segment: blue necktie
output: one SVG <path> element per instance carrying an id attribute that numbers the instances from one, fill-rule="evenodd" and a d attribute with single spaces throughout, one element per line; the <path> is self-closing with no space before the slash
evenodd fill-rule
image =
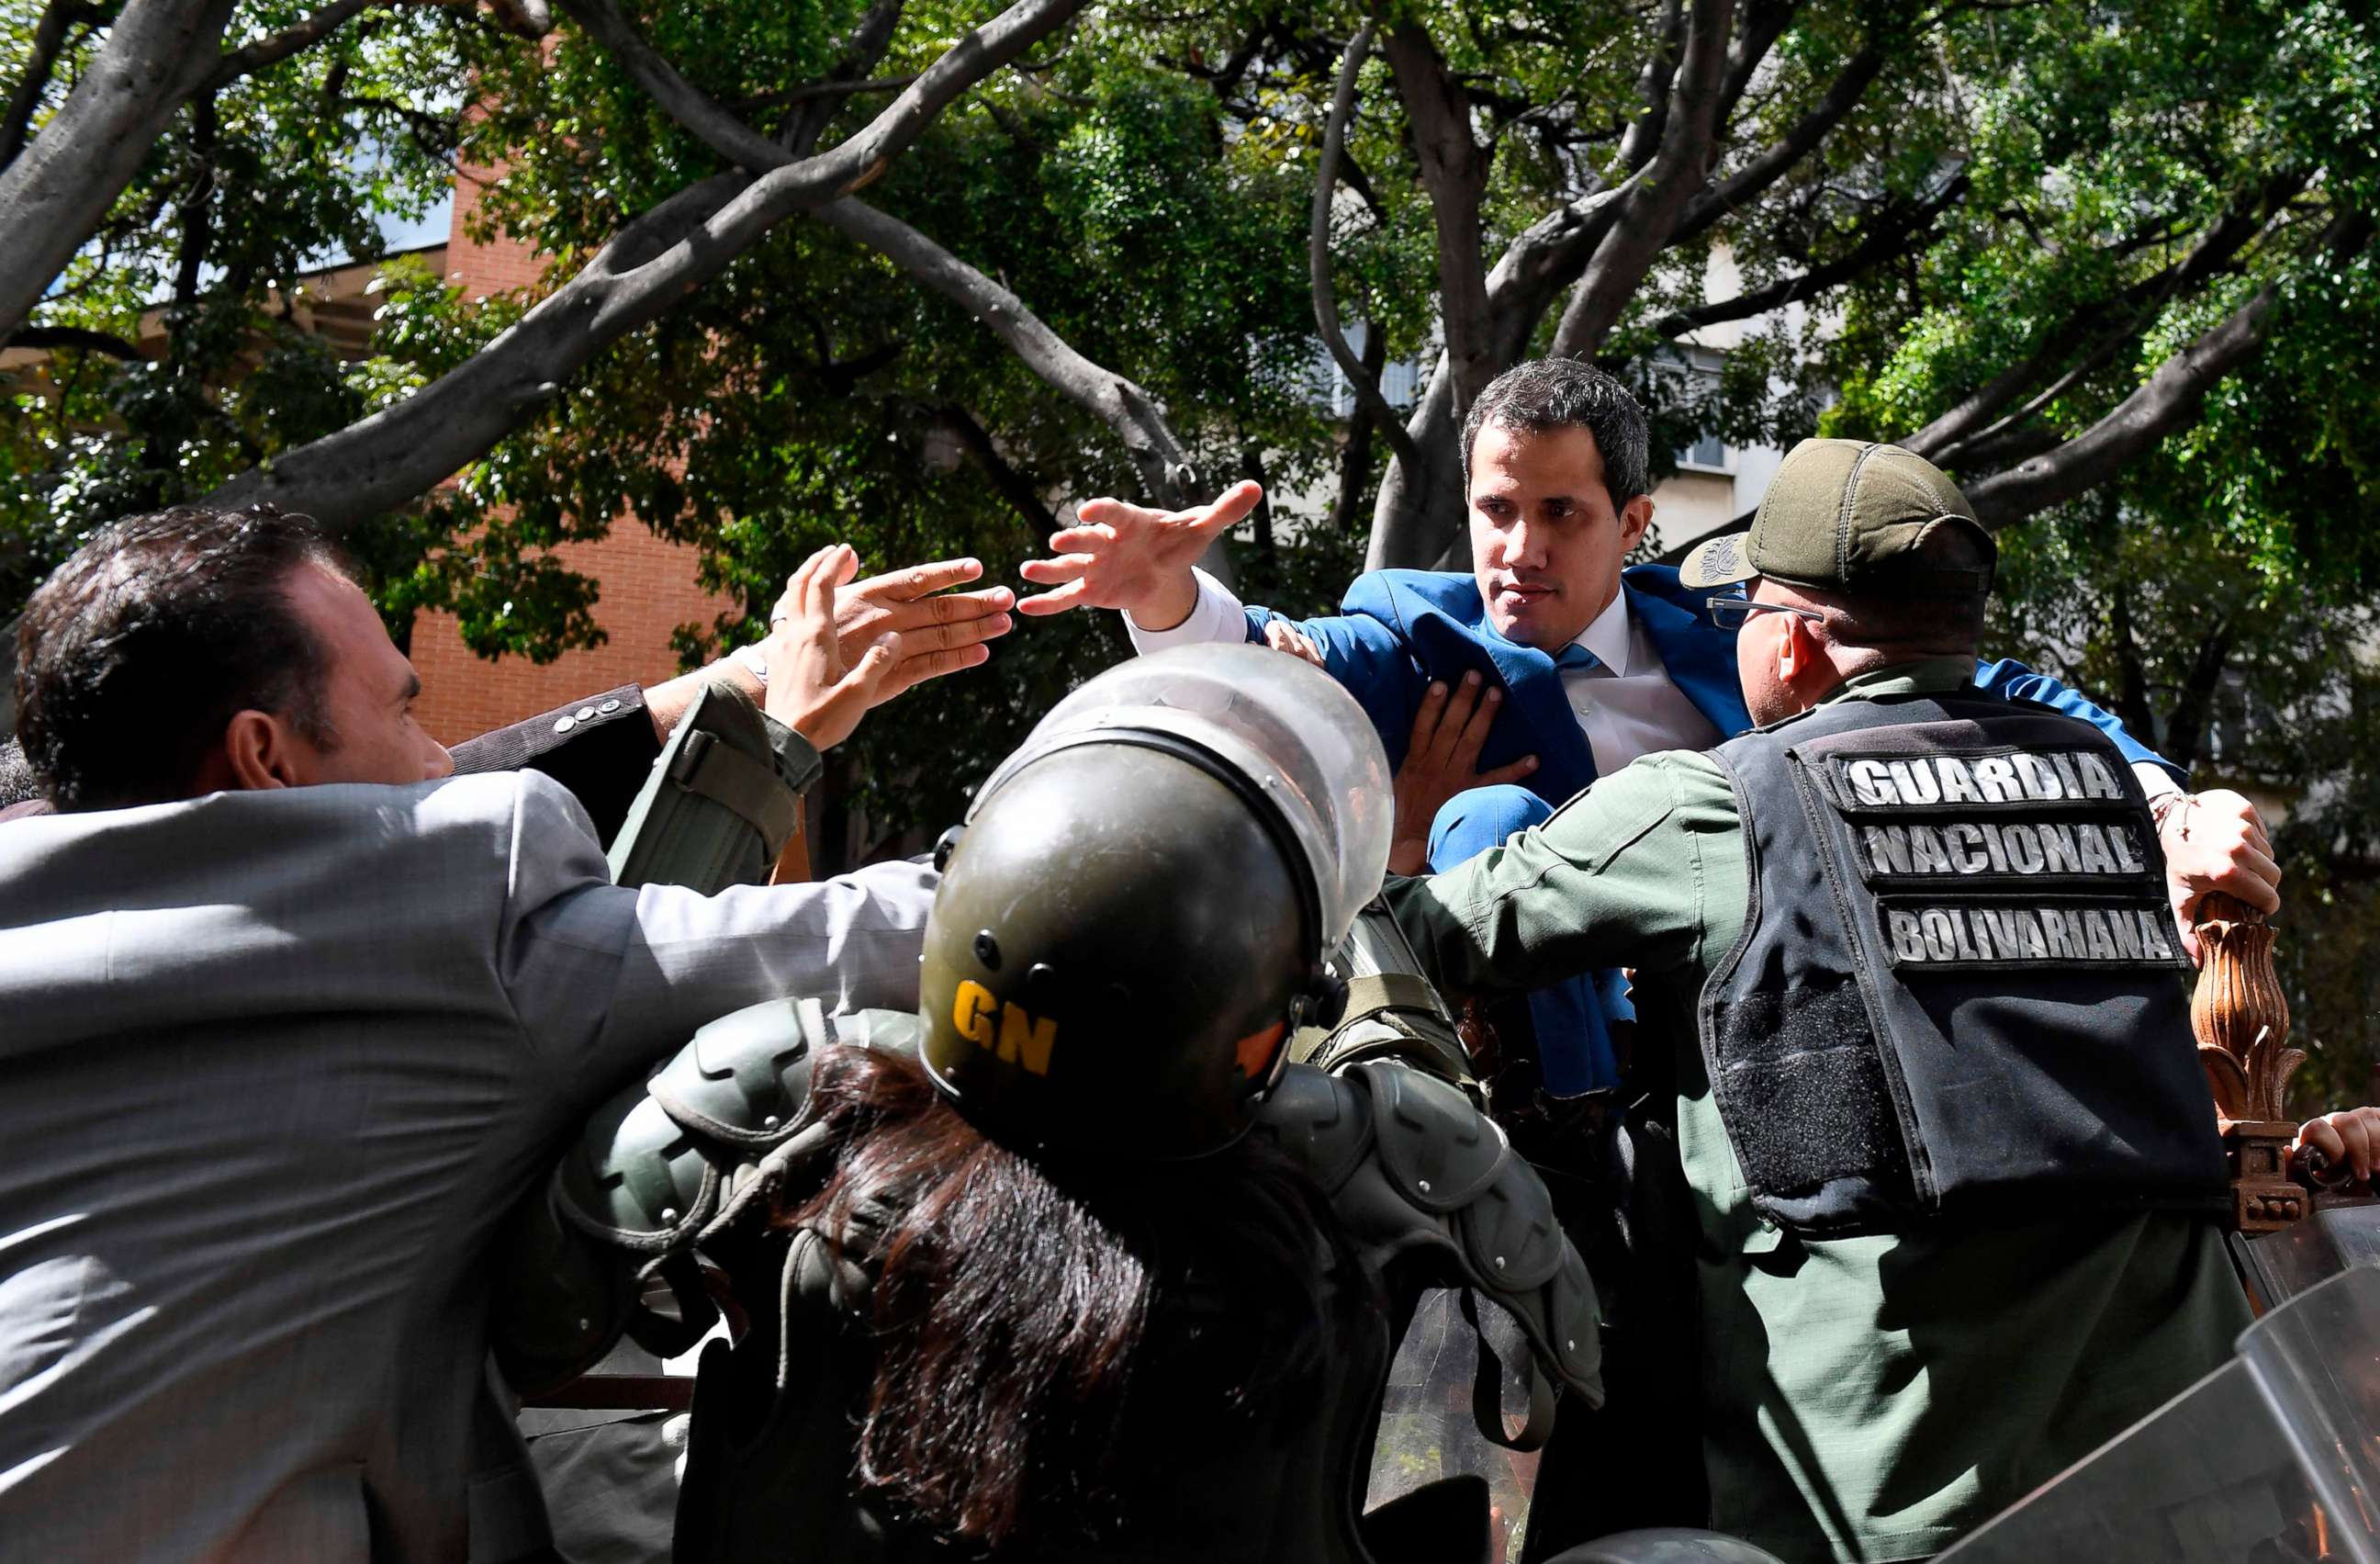
<path id="1" fill-rule="evenodd" d="M 1583 645 L 1574 641 L 1562 648 L 1553 660 L 1557 670 L 1592 669 L 1602 666 L 1599 659 Z"/>

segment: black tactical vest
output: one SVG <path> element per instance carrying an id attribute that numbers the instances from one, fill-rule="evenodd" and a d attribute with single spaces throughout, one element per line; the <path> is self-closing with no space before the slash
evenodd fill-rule
<path id="1" fill-rule="evenodd" d="M 1930 1217 L 2056 1217 L 2084 1210 L 2158 1208 L 2220 1213 L 2228 1184 L 2209 1091 L 2196 1059 L 2180 973 L 2189 970 L 2167 902 L 2162 855 L 2143 793 L 2114 746 L 2096 727 L 2032 703 L 1982 696 L 1970 688 L 1952 694 L 1844 701 L 1733 739 L 1714 751 L 1732 780 L 1747 835 L 1753 893 L 1744 935 L 1704 985 L 1698 1024 L 1712 1090 L 1757 1210 L 1809 1237 L 1906 1231 Z"/>

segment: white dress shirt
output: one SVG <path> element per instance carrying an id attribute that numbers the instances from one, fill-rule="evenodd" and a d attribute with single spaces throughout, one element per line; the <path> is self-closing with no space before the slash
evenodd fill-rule
<path id="1" fill-rule="evenodd" d="M 1623 591 L 1574 641 L 1597 658 L 1595 666 L 1560 669 L 1564 692 L 1591 749 L 1598 775 L 1609 775 L 1645 754 L 1668 750 L 1706 750 L 1727 737 L 1688 700 L 1670 677 L 1644 627 L 1629 613 Z M 1160 632 L 1145 629 L 1124 615 L 1128 634 L 1137 653 L 1148 653 L 1177 645 L 1245 641 L 1245 608 L 1234 593 L 1205 571 L 1196 570 L 1199 597 L 1184 624 Z"/>
<path id="2" fill-rule="evenodd" d="M 1624 590 L 1573 641 L 1597 657 L 1596 666 L 1560 669 L 1566 696 L 1589 744 L 1598 775 L 1609 775 L 1645 754 L 1671 750 L 1702 751 L 1727 739 L 1676 687 L 1644 626 L 1628 612 Z M 1196 602 L 1184 623 L 1166 630 L 1148 630 L 1123 614 L 1127 633 L 1136 652 L 1145 654 L 1177 645 L 1243 641 L 1247 638 L 1244 605 L 1232 591 L 1202 569 L 1193 569 L 1199 588 Z M 2131 767 L 2151 799 L 2182 788 L 2161 766 L 2141 762 Z"/>

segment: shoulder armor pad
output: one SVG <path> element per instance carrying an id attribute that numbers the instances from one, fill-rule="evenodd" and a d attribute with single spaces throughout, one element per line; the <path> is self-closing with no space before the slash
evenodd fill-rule
<path id="1" fill-rule="evenodd" d="M 634 1258 L 619 1250 L 592 1241 L 563 1219 L 547 1188 L 539 1188 L 514 1209 L 492 1252 L 495 1274 L 488 1326 L 489 1343 L 504 1377 L 523 1394 L 542 1394 L 576 1379 L 601 1360 L 623 1333 L 637 1303 Z"/>
<path id="2" fill-rule="evenodd" d="M 1589 1273 L 1555 1217 L 1550 1195 L 1536 1173 L 1457 1088 L 1402 1066 L 1374 1061 L 1352 1067 L 1338 1081 L 1370 1098 L 1371 1152 L 1332 1195 L 1358 1246 L 1380 1265 L 1400 1254 L 1436 1254 L 1445 1285 L 1469 1285 L 1491 1298 L 1520 1323 L 1541 1369 L 1594 1405 L 1601 1405 L 1599 1309 Z"/>
<path id="3" fill-rule="evenodd" d="M 684 1243 L 708 1217 L 718 1199 L 722 1177 L 695 1136 L 671 1118 L 642 1084 L 622 1091 L 593 1116 L 554 1172 L 555 1204 L 568 1221 L 602 1240 L 639 1252 L 661 1252 Z"/>
<path id="4" fill-rule="evenodd" d="M 1470 1270 L 1521 1324 L 1540 1356 L 1559 1370 L 1557 1375 L 1596 1404 L 1601 1404 L 1599 1306 L 1585 1264 L 1560 1228 L 1547 1187 L 1524 1160 L 1513 1154 L 1481 1197 L 1456 1216 Z"/>
<path id="5" fill-rule="evenodd" d="M 1436 1214 L 1452 1211 L 1476 1198 L 1495 1176 L 1506 1151 L 1502 1136 L 1457 1088 L 1413 1069 L 1382 1060 L 1351 1066 L 1348 1073 L 1360 1077 L 1369 1089 L 1376 1110 L 1376 1128 L 1382 1163 L 1408 1199 L 1424 1210 Z"/>
<path id="6" fill-rule="evenodd" d="M 1281 1079 L 1259 1109 L 1253 1132 L 1266 1136 L 1312 1174 L 1326 1192 L 1336 1192 L 1361 1161 L 1370 1145 L 1369 1110 L 1358 1094 L 1340 1081 L 1310 1066 L 1292 1064 L 1285 1069 Z"/>
<path id="7" fill-rule="evenodd" d="M 607 856 L 613 880 L 619 885 L 674 884 L 712 894 L 734 884 L 762 884 L 798 819 L 800 793 L 816 778 L 821 762 L 801 736 L 769 718 L 735 685 L 722 681 L 703 686 L 662 750 Z"/>
<path id="8" fill-rule="evenodd" d="M 764 1150 L 789 1136 L 807 1106 L 813 1049 L 834 1040 L 818 999 L 766 1001 L 729 1014 L 703 1026 L 649 1083 L 648 1093 L 674 1120 L 711 1141 L 740 1149 Z"/>

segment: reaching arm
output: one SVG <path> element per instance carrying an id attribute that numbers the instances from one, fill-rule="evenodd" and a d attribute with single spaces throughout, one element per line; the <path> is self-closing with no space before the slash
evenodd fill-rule
<path id="1" fill-rule="evenodd" d="M 2025 700 L 2043 704 L 2098 727 L 2109 737 L 2140 778 L 2150 798 L 2181 790 L 2188 783 L 2187 772 L 2150 750 L 2127 731 L 2116 716 L 2049 676 L 2041 674 L 2010 658 L 1986 664 L 1979 661 L 1974 680 L 1979 688 L 2006 698 Z"/>
<path id="2" fill-rule="evenodd" d="M 2160 843 L 2166 857 L 2168 893 L 2185 948 L 2194 961 L 2201 952 L 2193 928 L 2197 905 L 2210 890 L 2230 895 L 2267 914 L 2278 910 L 2281 874 L 2261 816 L 2248 799 L 2228 789 L 2186 794 L 2187 772 L 2142 745 L 2113 715 L 2055 679 L 2006 659 L 1977 666 L 1977 686 L 2008 698 L 2034 701 L 2095 726 L 2107 734 L 2131 766 L 2156 811 Z"/>
<path id="3" fill-rule="evenodd" d="M 928 864 L 902 861 L 877 865 L 815 885 L 735 887 L 710 898 L 674 886 L 615 886 L 574 801 L 549 779 L 524 773 L 516 799 L 509 886 L 497 940 L 497 970 L 528 1041 L 563 1101 L 579 1111 L 686 1041 L 698 1026 L 728 1011 L 771 997 L 815 996 L 832 1013 L 871 1008 L 915 1008 L 917 960 L 938 877 Z"/>
<path id="4" fill-rule="evenodd" d="M 1602 779 L 1560 808 L 1550 820 L 1445 873 L 1426 878 L 1390 879 L 1383 892 L 1392 914 L 1443 989 L 1528 990 L 1578 974 L 1618 965 L 1668 972 L 1697 959 L 1710 886 L 1743 883 L 1742 830 L 1725 776 L 1702 758 L 1675 752 L 1646 757 Z"/>

